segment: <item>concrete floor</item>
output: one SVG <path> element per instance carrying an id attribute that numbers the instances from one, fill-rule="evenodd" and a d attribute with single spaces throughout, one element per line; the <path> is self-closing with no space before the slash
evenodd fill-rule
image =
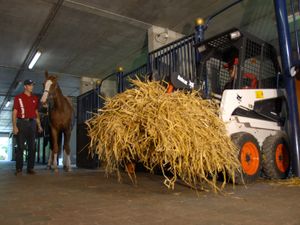
<path id="1" fill-rule="evenodd" d="M 229 184 L 226 189 L 227 195 L 217 195 L 213 193 L 201 192 L 197 195 L 193 190 L 179 184 L 173 192 L 168 190 L 162 185 L 162 176 L 138 173 L 138 186 L 133 186 L 125 175 L 122 183 L 118 183 L 115 177 L 106 178 L 102 170 L 96 170 L 74 169 L 71 173 L 66 173 L 61 170 L 58 174 L 45 170 L 43 166 L 37 166 L 37 175 L 30 175 L 24 174 L 18 177 L 14 176 L 14 163 L 0 163 L 0 225 L 23 224 L 40 224 L 71 225 L 84 224 L 123 225 L 128 224 L 132 225 L 159 224 L 190 225 L 188 224 L 221 225 L 232 224 L 236 225 L 261 224 L 265 225 L 278 224 L 300 224 L 300 187 L 291 187 L 279 185 L 274 185 L 266 181 L 260 181 L 246 188 L 240 186 L 233 190 Z"/>

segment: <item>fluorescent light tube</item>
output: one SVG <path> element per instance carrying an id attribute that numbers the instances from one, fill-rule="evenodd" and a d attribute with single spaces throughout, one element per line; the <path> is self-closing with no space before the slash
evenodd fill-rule
<path id="1" fill-rule="evenodd" d="M 10 103 L 10 99 L 9 102 L 8 100 L 5 106 L 6 108 L 9 107 Z"/>
<path id="2" fill-rule="evenodd" d="M 38 60 L 41 55 L 41 52 L 39 51 L 37 51 L 35 55 L 29 65 L 28 68 L 31 69 L 33 68 L 35 64 Z"/>

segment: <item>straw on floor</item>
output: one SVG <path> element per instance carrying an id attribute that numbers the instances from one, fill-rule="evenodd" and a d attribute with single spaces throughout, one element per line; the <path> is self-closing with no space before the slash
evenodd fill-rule
<path id="1" fill-rule="evenodd" d="M 295 187 L 295 186 L 299 187 L 300 185 L 300 178 L 298 177 L 291 177 L 291 178 L 279 180 L 271 180 L 270 183 L 272 185 L 285 185 L 289 187 Z"/>
<path id="2" fill-rule="evenodd" d="M 218 107 L 211 101 L 201 99 L 196 91 L 190 92 L 176 91 L 170 94 L 166 93 L 166 88 L 157 82 L 142 82 L 134 79 L 133 83 L 136 88 L 128 90 L 111 98 L 106 100 L 105 106 L 91 119 L 87 121 L 88 129 L 88 134 L 91 140 L 90 147 L 92 153 L 97 153 L 101 161 L 105 161 L 107 173 L 119 172 L 120 168 L 131 162 L 139 162 L 151 171 L 158 166 L 162 170 L 164 177 L 164 184 L 169 188 L 174 188 L 176 180 L 180 179 L 188 185 L 197 188 L 209 188 L 219 192 L 225 185 L 229 178 L 234 181 L 240 167 L 237 157 L 237 150 L 226 133 L 224 124 L 218 117 Z M 219 186 L 217 180 L 220 175 L 224 178 L 224 182 Z"/>

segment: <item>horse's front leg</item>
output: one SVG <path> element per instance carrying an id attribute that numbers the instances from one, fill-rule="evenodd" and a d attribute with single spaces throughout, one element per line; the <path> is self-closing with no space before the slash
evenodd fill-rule
<path id="1" fill-rule="evenodd" d="M 47 167 L 47 169 L 51 170 L 50 169 L 52 168 L 53 162 L 53 142 L 51 130 L 51 126 L 50 128 L 49 137 L 49 142 L 50 150 L 48 162 Z"/>
<path id="2" fill-rule="evenodd" d="M 58 150 L 59 149 L 58 144 L 58 133 L 56 129 L 52 128 L 51 129 L 52 140 L 53 150 L 52 148 L 53 159 L 52 164 L 53 162 L 53 168 L 55 172 L 58 172 L 57 164 L 57 160 Z"/>
<path id="3" fill-rule="evenodd" d="M 63 145 L 64 153 L 64 164 L 65 162 L 64 166 L 65 170 L 69 172 L 71 171 L 71 165 L 70 152 L 71 152 L 69 143 L 70 141 L 71 134 L 71 130 L 69 130 L 64 132 L 64 147 Z"/>
<path id="4" fill-rule="evenodd" d="M 48 160 L 47 169 L 51 169 L 51 167 L 53 163 L 53 153 L 52 152 L 54 151 L 50 150 L 49 159 Z"/>

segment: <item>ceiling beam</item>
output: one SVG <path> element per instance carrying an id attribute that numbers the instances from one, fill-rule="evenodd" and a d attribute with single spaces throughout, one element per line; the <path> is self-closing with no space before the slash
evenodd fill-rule
<path id="1" fill-rule="evenodd" d="M 32 58 L 35 54 L 41 42 L 44 38 L 50 26 L 53 22 L 56 16 L 64 1 L 65 0 L 58 0 L 57 2 L 52 8 L 41 29 L 32 45 L 25 58 L 20 68 L 16 74 L 14 79 L 9 88 L 2 103 L 0 107 L 0 115 L 4 108 L 7 101 L 10 100 L 11 95 L 17 84 L 20 76 L 26 68 Z"/>
<path id="2" fill-rule="evenodd" d="M 113 12 L 108 10 L 102 9 L 86 4 L 82 3 L 72 0 L 65 0 L 65 6 L 72 8 L 92 14 L 111 19 L 111 20 L 118 21 L 123 23 L 124 22 L 133 26 L 141 28 L 146 30 L 152 26 L 152 24 L 136 19 L 119 14 Z"/>

